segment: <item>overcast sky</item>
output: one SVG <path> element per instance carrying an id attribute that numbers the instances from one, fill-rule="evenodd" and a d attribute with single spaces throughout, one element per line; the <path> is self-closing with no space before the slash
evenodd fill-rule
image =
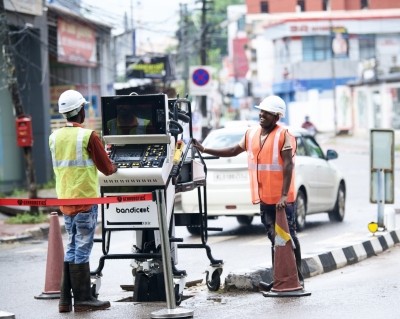
<path id="1" fill-rule="evenodd" d="M 133 23 L 137 31 L 137 37 L 148 37 L 155 41 L 156 39 L 168 36 L 173 36 L 178 27 L 180 3 L 187 3 L 187 0 L 105 0 L 82 0 L 82 7 L 88 8 L 96 16 L 108 23 L 112 23 L 115 27 L 123 25 L 125 12 L 127 14 L 129 25 L 131 25 L 133 16 Z M 194 2 L 194 0 L 188 0 L 190 1 Z"/>

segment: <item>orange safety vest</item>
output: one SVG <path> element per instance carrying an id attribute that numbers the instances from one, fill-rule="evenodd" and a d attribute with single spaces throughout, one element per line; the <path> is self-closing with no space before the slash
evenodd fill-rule
<path id="1" fill-rule="evenodd" d="M 246 132 L 246 149 L 248 157 L 248 168 L 250 179 L 250 183 L 253 205 L 262 202 L 266 204 L 276 204 L 282 196 L 283 174 L 283 160 L 280 153 L 285 141 L 285 135 L 286 129 L 277 125 L 267 137 L 261 146 L 261 127 L 257 127 L 250 129 Z M 294 183 L 295 177 L 293 173 L 287 197 L 288 202 L 295 202 L 295 188 Z M 291 139 L 293 158 L 293 162 L 296 148 L 296 143 L 294 137 L 290 135 Z"/>

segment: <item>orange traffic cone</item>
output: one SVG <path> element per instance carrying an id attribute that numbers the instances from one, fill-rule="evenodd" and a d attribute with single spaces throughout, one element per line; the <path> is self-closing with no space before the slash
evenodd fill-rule
<path id="1" fill-rule="evenodd" d="M 33 297 L 36 299 L 60 299 L 60 289 L 62 273 L 63 269 L 64 253 L 64 248 L 62 240 L 61 230 L 57 212 L 52 212 L 50 215 L 50 221 L 48 241 L 48 247 L 46 269 L 45 287 L 43 292 L 38 296 Z"/>
<path id="2" fill-rule="evenodd" d="M 312 293 L 305 292 L 299 282 L 297 267 L 293 249 L 294 244 L 290 234 L 285 211 L 284 209 L 276 209 L 275 236 L 275 241 L 274 250 L 275 248 L 273 271 L 274 273 L 273 286 L 270 292 L 263 292 L 264 297 L 285 297 L 308 296 Z"/>

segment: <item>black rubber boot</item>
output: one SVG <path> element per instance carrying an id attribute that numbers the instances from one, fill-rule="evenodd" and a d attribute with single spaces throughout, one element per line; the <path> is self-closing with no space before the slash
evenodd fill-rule
<path id="1" fill-rule="evenodd" d="M 62 274 L 60 291 L 59 310 L 60 313 L 69 312 L 73 311 L 72 310 L 72 303 L 71 288 L 71 284 L 69 270 L 69 264 L 68 262 L 64 262 L 63 272 Z"/>
<path id="2" fill-rule="evenodd" d="M 83 264 L 70 264 L 70 276 L 72 289 L 74 297 L 74 311 L 77 312 L 90 311 L 101 310 L 106 309 L 110 307 L 110 301 L 102 301 L 98 300 L 92 295 L 91 291 L 90 270 L 89 263 L 85 263 Z"/>
<path id="3" fill-rule="evenodd" d="M 265 281 L 260 281 L 259 284 L 259 289 L 263 291 L 269 292 L 272 289 L 273 285 L 273 281 L 272 281 L 269 283 L 263 282 Z M 273 272 L 274 266 L 274 246 L 271 247 L 272 266 L 272 272 Z M 272 273 L 272 278 L 273 276 L 273 274 Z"/>

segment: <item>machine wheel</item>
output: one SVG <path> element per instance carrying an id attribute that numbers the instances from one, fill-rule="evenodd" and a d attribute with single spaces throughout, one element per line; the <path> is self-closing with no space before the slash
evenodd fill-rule
<path id="1" fill-rule="evenodd" d="M 345 197 L 346 197 L 344 185 L 343 187 L 342 183 L 339 187 L 337 197 L 335 204 L 334 209 L 328 213 L 330 221 L 335 222 L 342 222 L 344 218 L 345 214 Z"/>
<path id="2" fill-rule="evenodd" d="M 303 230 L 304 230 L 306 223 L 306 215 L 307 211 L 306 202 L 306 197 L 303 191 L 302 190 L 298 190 L 296 201 L 296 214 L 295 212 L 296 220 L 296 228 L 299 232 Z"/>
<path id="3" fill-rule="evenodd" d="M 238 222 L 240 223 L 238 224 L 245 225 L 249 225 L 251 224 L 253 220 L 253 216 L 240 215 L 236 217 Z"/>
<path id="4" fill-rule="evenodd" d="M 187 228 L 188 232 L 192 235 L 199 236 L 201 234 L 201 230 L 200 226 L 187 226 Z"/>
<path id="5" fill-rule="evenodd" d="M 212 273 L 211 280 L 208 280 L 208 277 L 209 273 L 207 272 L 206 282 L 207 286 L 210 291 L 218 291 L 220 287 L 221 283 L 221 272 L 217 270 Z"/>

